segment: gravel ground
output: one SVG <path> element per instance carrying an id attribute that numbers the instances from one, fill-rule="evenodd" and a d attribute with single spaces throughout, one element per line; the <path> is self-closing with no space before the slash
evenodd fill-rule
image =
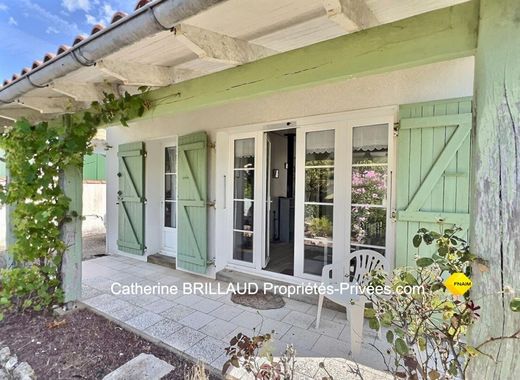
<path id="1" fill-rule="evenodd" d="M 174 366 L 176 369 L 162 379 L 177 380 L 184 379 L 186 374 L 193 365 L 193 363 L 124 329 L 104 318 L 87 310 L 77 310 L 63 317 L 55 317 L 51 315 L 39 313 L 9 314 L 0 324 L 0 345 L 6 345 L 18 356 L 18 360 L 28 362 L 36 373 L 38 379 L 100 379 L 120 366 L 142 353 L 152 354 Z M 218 380 L 210 375 L 209 380 Z"/>

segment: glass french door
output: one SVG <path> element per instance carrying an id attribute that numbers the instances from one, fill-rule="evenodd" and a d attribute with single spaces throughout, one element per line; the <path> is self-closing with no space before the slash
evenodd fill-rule
<path id="1" fill-rule="evenodd" d="M 393 226 L 391 222 L 393 154 L 393 114 L 380 117 L 365 118 L 358 120 L 350 119 L 296 127 L 294 277 L 319 280 L 324 266 L 329 264 L 344 266 L 347 253 L 362 249 L 371 249 L 379 252 L 393 260 Z M 268 158 L 270 145 L 263 130 L 233 136 L 230 140 L 230 187 L 227 191 L 227 199 L 232 199 L 229 216 L 231 262 L 260 270 L 264 268 L 269 258 L 268 243 L 269 220 L 268 185 L 270 170 Z"/>
<path id="2" fill-rule="evenodd" d="M 168 255 L 175 256 L 177 248 L 177 148 L 175 142 L 171 142 L 164 147 L 163 153 L 164 157 L 163 176 L 163 188 L 162 211 L 163 218 L 162 241 L 162 252 Z"/>

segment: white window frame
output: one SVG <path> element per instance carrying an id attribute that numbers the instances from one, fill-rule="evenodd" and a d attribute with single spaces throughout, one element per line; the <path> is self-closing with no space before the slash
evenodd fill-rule
<path id="1" fill-rule="evenodd" d="M 321 276 L 303 273 L 304 227 L 303 229 L 305 179 L 304 175 L 305 151 L 305 139 L 301 137 L 307 132 L 334 129 L 335 135 L 333 237 L 333 263 L 344 265 L 345 256 L 350 252 L 350 211 L 352 164 L 352 133 L 354 127 L 382 124 L 388 124 L 388 177 L 387 198 L 389 202 L 387 209 L 386 256 L 392 269 L 395 261 L 395 221 L 391 218 L 395 207 L 396 138 L 393 127 L 398 113 L 397 105 L 370 109 L 311 116 L 267 123 L 260 123 L 229 128 L 220 131 L 227 134 L 229 152 L 225 186 L 226 222 L 228 237 L 220 246 L 226 247 L 225 266 L 250 273 L 256 273 L 262 276 L 296 283 L 303 278 L 311 282 L 320 282 Z M 264 143 L 264 133 L 273 130 L 280 130 L 285 123 L 292 123 L 287 128 L 296 128 L 295 211 L 295 250 L 294 277 L 261 269 L 262 257 L 265 244 L 265 206 L 263 201 L 265 194 L 264 172 L 265 160 L 263 149 Z M 255 174 L 253 259 L 252 263 L 233 259 L 233 219 L 234 205 L 233 201 L 234 181 L 233 173 L 234 165 L 234 141 L 246 138 L 255 138 Z M 348 206 L 345 211 L 340 205 Z"/>
<path id="2" fill-rule="evenodd" d="M 164 255 L 175 257 L 177 253 L 178 212 L 178 137 L 174 137 L 162 142 L 161 161 L 161 206 L 160 210 L 161 214 L 161 243 L 160 250 Z M 175 147 L 177 156 L 175 161 L 176 163 L 176 181 L 175 218 L 175 228 L 171 227 L 165 227 L 165 209 L 166 205 L 165 192 L 165 179 L 166 173 L 165 150 L 170 147 Z M 172 250 L 166 248 L 165 241 L 165 229 L 171 229 L 174 236 L 174 249 Z"/>

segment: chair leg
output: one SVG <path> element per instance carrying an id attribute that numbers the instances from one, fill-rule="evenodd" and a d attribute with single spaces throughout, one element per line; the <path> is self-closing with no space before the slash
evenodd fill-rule
<path id="1" fill-rule="evenodd" d="M 348 321 L 349 319 L 350 328 L 351 350 L 353 358 L 358 358 L 361 351 L 361 347 L 363 339 L 364 306 L 365 302 L 363 301 L 358 301 L 353 304 L 350 304 L 346 306 Z"/>
<path id="2" fill-rule="evenodd" d="M 321 316 L 322 309 L 324 300 L 324 295 L 320 294 L 319 297 L 318 307 L 317 314 L 316 325 L 316 329 L 320 328 L 319 327 Z"/>

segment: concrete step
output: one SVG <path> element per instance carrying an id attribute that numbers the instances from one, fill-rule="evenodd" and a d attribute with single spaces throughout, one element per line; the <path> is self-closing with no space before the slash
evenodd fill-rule
<path id="1" fill-rule="evenodd" d="M 173 269 L 176 269 L 176 258 L 174 257 L 169 256 L 157 253 L 158 254 L 149 255 L 147 258 L 147 262 L 148 262 L 166 267 Z"/>
<path id="2" fill-rule="evenodd" d="M 134 379 L 147 380 L 147 379 L 151 380 L 160 379 L 175 369 L 172 365 L 150 354 L 142 353 L 126 363 L 104 377 L 103 380 L 130 380 Z"/>
<path id="3" fill-rule="evenodd" d="M 263 289 L 263 284 L 267 282 L 277 285 L 295 285 L 292 283 L 274 279 L 268 279 L 260 276 L 228 269 L 224 269 L 216 273 L 216 279 L 224 282 L 233 283 L 255 283 L 261 289 Z M 313 305 L 318 305 L 318 295 L 295 294 L 290 297 L 291 299 L 307 303 Z M 325 298 L 324 303 L 324 307 L 342 312 L 345 312 L 345 308 Z M 301 280 L 301 284 L 306 284 L 305 280 Z"/>

